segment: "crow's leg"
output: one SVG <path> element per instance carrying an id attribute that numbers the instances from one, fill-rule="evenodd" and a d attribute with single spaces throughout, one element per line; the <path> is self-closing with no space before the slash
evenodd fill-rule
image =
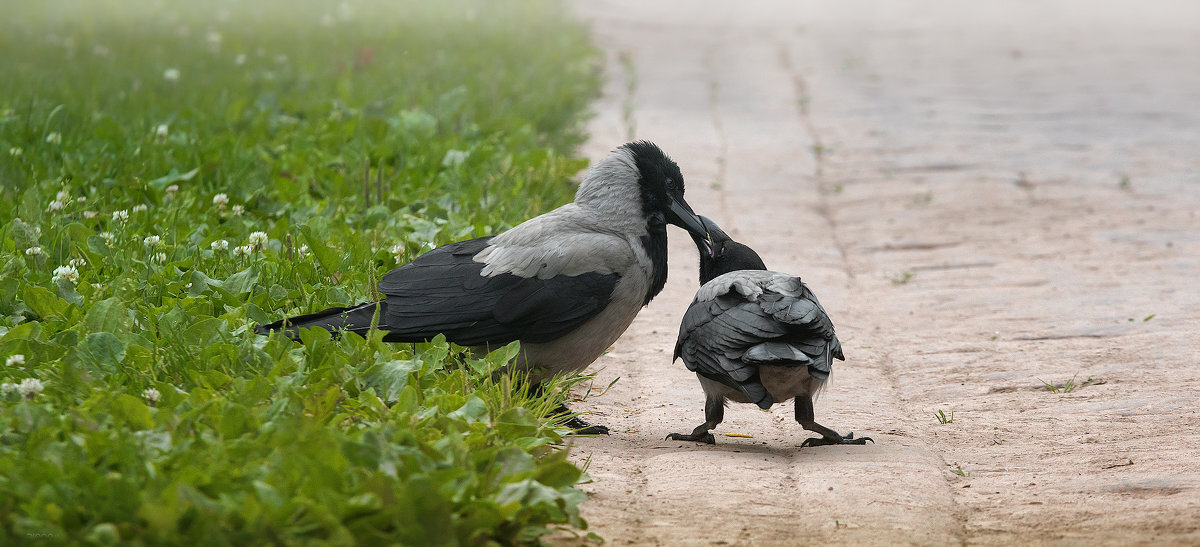
<path id="1" fill-rule="evenodd" d="M 854 438 L 852 431 L 844 436 L 829 428 L 815 422 L 815 414 L 811 396 L 802 395 L 795 398 L 795 417 L 805 430 L 816 432 L 823 436 L 818 438 L 808 438 L 802 443 L 801 447 L 843 444 L 850 444 L 863 445 L 868 441 L 875 442 L 869 437 Z"/>
<path id="2" fill-rule="evenodd" d="M 706 398 L 705 410 L 706 422 L 696 427 L 691 434 L 672 433 L 665 438 L 668 440 L 676 440 L 702 442 L 709 444 L 715 444 L 715 438 L 709 431 L 713 429 L 723 421 L 724 403 L 724 398 Z"/>
<path id="3" fill-rule="evenodd" d="M 556 417 L 561 417 L 572 416 L 565 420 L 564 425 L 568 428 L 572 430 L 574 435 L 604 435 L 609 434 L 609 428 L 603 425 L 590 423 L 576 415 L 572 417 L 573 412 L 567 407 L 561 404 L 551 411 L 550 415 Z M 544 395 L 544 387 L 540 382 L 530 386 L 529 392 L 531 396 L 540 397 Z"/>

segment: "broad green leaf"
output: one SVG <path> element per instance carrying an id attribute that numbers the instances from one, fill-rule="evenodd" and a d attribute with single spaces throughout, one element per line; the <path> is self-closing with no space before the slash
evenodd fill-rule
<path id="1" fill-rule="evenodd" d="M 560 452 L 543 460 L 539 465 L 534 477 L 538 482 L 551 487 L 567 487 L 575 485 L 581 477 L 581 471 L 578 467 L 566 460 L 564 452 Z"/>
<path id="2" fill-rule="evenodd" d="M 240 296 L 245 293 L 250 291 L 258 280 L 259 276 L 258 269 L 253 265 L 247 268 L 229 276 L 218 285 L 223 289 L 234 296 Z"/>
<path id="3" fill-rule="evenodd" d="M 125 358 L 125 344 L 113 334 L 108 332 L 90 333 L 79 345 L 76 350 L 76 354 L 84 364 L 96 370 L 106 373 L 115 372 L 118 364 Z"/>
<path id="4" fill-rule="evenodd" d="M 57 296 L 47 289 L 38 286 L 30 285 L 24 285 L 21 290 L 21 295 L 24 302 L 33 312 L 44 318 L 63 318 L 68 310 L 69 304 L 64 300 Z"/>
<path id="5" fill-rule="evenodd" d="M 406 386 L 411 373 L 420 368 L 422 362 L 413 360 L 394 360 L 371 367 L 363 376 L 365 387 L 374 388 L 379 397 L 388 403 L 395 403 L 401 390 Z"/>
<path id="6" fill-rule="evenodd" d="M 158 190 L 161 190 L 174 183 L 188 181 L 195 177 L 199 173 L 199 168 L 183 173 L 179 173 L 177 169 L 172 168 L 168 174 L 148 182 L 148 185 Z"/>
<path id="7" fill-rule="evenodd" d="M 114 297 L 97 302 L 90 307 L 82 323 L 88 332 L 109 332 L 122 339 L 130 334 L 130 321 L 128 310 L 119 298 Z"/>
<path id="8" fill-rule="evenodd" d="M 467 400 L 461 407 L 449 414 L 449 417 L 463 419 L 469 422 L 479 422 L 486 421 L 488 417 L 488 410 L 486 402 L 476 396 L 470 396 Z"/>
<path id="9" fill-rule="evenodd" d="M 191 346 L 199 348 L 205 348 L 219 341 L 223 338 L 223 331 L 225 326 L 225 322 L 216 318 L 208 318 L 196 322 L 188 326 L 183 330 L 182 335 L 183 339 Z"/>
<path id="10" fill-rule="evenodd" d="M 42 326 L 40 322 L 27 322 L 11 328 L 0 338 L 0 345 L 11 341 L 26 340 L 34 340 L 40 337 Z"/>
<path id="11" fill-rule="evenodd" d="M 85 298 L 76 291 L 74 283 L 66 279 L 58 279 L 55 282 L 57 295 L 70 304 L 81 306 L 84 302 Z"/>
<path id="12" fill-rule="evenodd" d="M 308 225 L 300 227 L 300 229 L 310 250 L 317 259 L 324 270 L 329 274 L 337 272 L 340 268 L 341 261 L 337 254 L 331 249 L 330 249 L 321 235 L 316 233 L 314 229 Z"/>
<path id="13" fill-rule="evenodd" d="M 131 395 L 122 393 L 117 395 L 110 400 L 108 408 L 113 415 L 132 427 L 139 429 L 148 429 L 154 427 L 153 415 L 144 400 Z"/>
<path id="14" fill-rule="evenodd" d="M 86 238 L 88 250 L 98 255 L 109 257 L 112 255 L 112 249 L 104 238 L 98 235 L 91 235 Z"/>

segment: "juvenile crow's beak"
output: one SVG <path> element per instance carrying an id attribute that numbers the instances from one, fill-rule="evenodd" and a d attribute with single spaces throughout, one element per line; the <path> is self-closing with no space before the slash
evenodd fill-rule
<path id="1" fill-rule="evenodd" d="M 669 197 L 670 203 L 667 218 L 668 222 L 685 229 L 698 242 L 705 242 L 708 254 L 712 256 L 713 251 L 712 238 L 705 224 L 701 219 L 681 197 Z"/>

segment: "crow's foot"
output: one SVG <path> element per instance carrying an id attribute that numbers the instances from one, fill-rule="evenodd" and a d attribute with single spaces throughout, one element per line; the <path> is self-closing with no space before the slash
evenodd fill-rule
<path id="1" fill-rule="evenodd" d="M 840 444 L 851 445 L 865 445 L 868 441 L 874 443 L 873 439 L 869 437 L 854 438 L 854 434 L 851 432 L 843 436 L 807 438 L 801 445 L 801 448 L 813 446 L 840 445 Z"/>
<path id="2" fill-rule="evenodd" d="M 592 424 L 576 416 L 567 420 L 564 425 L 572 430 L 572 435 L 605 435 L 609 434 L 609 427 L 598 424 Z"/>
<path id="3" fill-rule="evenodd" d="M 685 441 L 700 442 L 715 445 L 715 438 L 712 433 L 708 432 L 701 434 L 691 434 L 671 433 L 665 438 L 668 440 Z"/>
<path id="4" fill-rule="evenodd" d="M 563 425 L 572 430 L 572 435 L 605 435 L 609 434 L 609 428 L 603 425 L 595 424 L 590 423 L 576 415 L 572 416 L 572 411 L 564 405 L 560 405 L 550 413 L 551 415 L 560 417 L 571 416 L 565 420 Z"/>

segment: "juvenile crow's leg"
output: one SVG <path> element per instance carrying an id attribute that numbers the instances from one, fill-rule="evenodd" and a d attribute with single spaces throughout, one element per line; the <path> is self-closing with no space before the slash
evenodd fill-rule
<path id="1" fill-rule="evenodd" d="M 716 399 L 708 398 L 705 407 L 706 422 L 696 427 L 691 434 L 671 433 L 665 438 L 668 440 L 675 440 L 699 442 L 703 442 L 709 444 L 715 444 L 715 438 L 709 431 L 713 429 L 723 421 L 724 403 L 723 399 L 718 398 Z"/>
<path id="2" fill-rule="evenodd" d="M 801 447 L 847 444 L 864 445 L 868 441 L 875 443 L 870 437 L 855 438 L 852 432 L 844 436 L 829 428 L 815 422 L 815 415 L 811 397 L 803 395 L 795 398 L 795 417 L 805 430 L 816 432 L 823 436 L 818 438 L 808 438 L 802 443 Z"/>

